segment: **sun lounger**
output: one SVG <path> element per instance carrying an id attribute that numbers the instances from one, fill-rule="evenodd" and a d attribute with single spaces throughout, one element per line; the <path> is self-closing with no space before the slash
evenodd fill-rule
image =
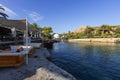
<path id="1" fill-rule="evenodd" d="M 35 51 L 35 48 L 31 46 L 18 45 L 18 46 L 13 45 L 9 47 L 11 47 L 11 52 L 17 52 L 15 51 L 21 47 L 25 50 L 23 51 L 26 51 L 26 53 L 31 54 Z"/>
<path id="2" fill-rule="evenodd" d="M 35 49 L 33 48 L 35 47 L 29 46 L 9 46 L 11 47 L 11 51 L 7 52 L 0 52 L 0 67 L 14 67 L 12 66 L 17 67 L 19 66 L 25 62 L 25 56 L 28 54 L 32 54 Z M 22 51 L 21 49 L 22 47 Z"/>
<path id="3" fill-rule="evenodd" d="M 9 52 L 0 52 L 0 67 L 17 67 L 24 63 L 25 61 L 25 53 L 26 55 L 25 51 L 22 51 L 20 52 L 13 53 Z"/>

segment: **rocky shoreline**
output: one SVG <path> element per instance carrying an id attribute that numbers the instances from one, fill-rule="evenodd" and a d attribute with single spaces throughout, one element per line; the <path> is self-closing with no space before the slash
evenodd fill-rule
<path id="1" fill-rule="evenodd" d="M 8 68 L 0 68 L 0 80 L 76 80 L 73 76 L 62 69 L 58 67 L 54 64 L 45 58 L 49 58 L 50 56 L 50 55 L 46 48 L 41 48 L 43 49 L 36 49 L 34 53 L 33 54 L 29 56 L 29 64 L 24 64 L 17 68 L 12 68 L 14 67 Z"/>

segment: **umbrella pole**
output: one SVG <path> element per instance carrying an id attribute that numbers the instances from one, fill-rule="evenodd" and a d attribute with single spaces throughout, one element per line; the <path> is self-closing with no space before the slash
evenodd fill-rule
<path id="1" fill-rule="evenodd" d="M 26 20 L 26 64 L 28 64 L 28 26 L 27 17 Z"/>

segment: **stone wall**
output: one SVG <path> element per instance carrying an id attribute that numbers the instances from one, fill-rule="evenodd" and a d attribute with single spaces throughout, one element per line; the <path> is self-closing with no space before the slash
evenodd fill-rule
<path id="1" fill-rule="evenodd" d="M 119 43 L 120 42 L 120 38 L 88 38 L 84 39 L 69 39 L 68 42 L 98 42 L 111 43 Z"/>

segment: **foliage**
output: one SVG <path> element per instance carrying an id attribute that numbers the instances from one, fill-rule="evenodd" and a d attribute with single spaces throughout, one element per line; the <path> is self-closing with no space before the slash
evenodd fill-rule
<path id="1" fill-rule="evenodd" d="M 0 8 L 0 15 L 4 17 L 5 19 L 9 16 L 1 11 L 5 11 L 5 10 L 1 5 Z"/>
<path id="2" fill-rule="evenodd" d="M 49 27 L 46 26 L 42 28 L 43 30 L 44 38 L 47 39 L 51 39 L 52 38 L 52 34 L 51 33 L 53 32 L 52 28 L 48 26 Z"/>
<path id="3" fill-rule="evenodd" d="M 41 27 L 36 23 L 33 23 L 32 25 L 37 31 L 35 32 L 40 32 L 41 30 L 42 34 L 42 37 L 43 35 L 44 39 L 51 39 L 53 35 L 52 36 L 53 31 L 51 27 L 47 26 Z"/>
<path id="4" fill-rule="evenodd" d="M 103 24 L 105 25 L 98 26 L 100 27 L 95 27 L 87 26 L 84 31 L 85 32 L 70 32 L 69 30 L 69 32 L 65 34 L 61 34 L 67 37 L 68 38 L 78 39 L 81 38 L 120 38 L 120 26 L 118 25 L 119 26 L 114 26 Z"/>
<path id="5" fill-rule="evenodd" d="M 35 29 L 39 31 L 43 29 L 36 23 L 33 23 L 32 25 Z"/>

